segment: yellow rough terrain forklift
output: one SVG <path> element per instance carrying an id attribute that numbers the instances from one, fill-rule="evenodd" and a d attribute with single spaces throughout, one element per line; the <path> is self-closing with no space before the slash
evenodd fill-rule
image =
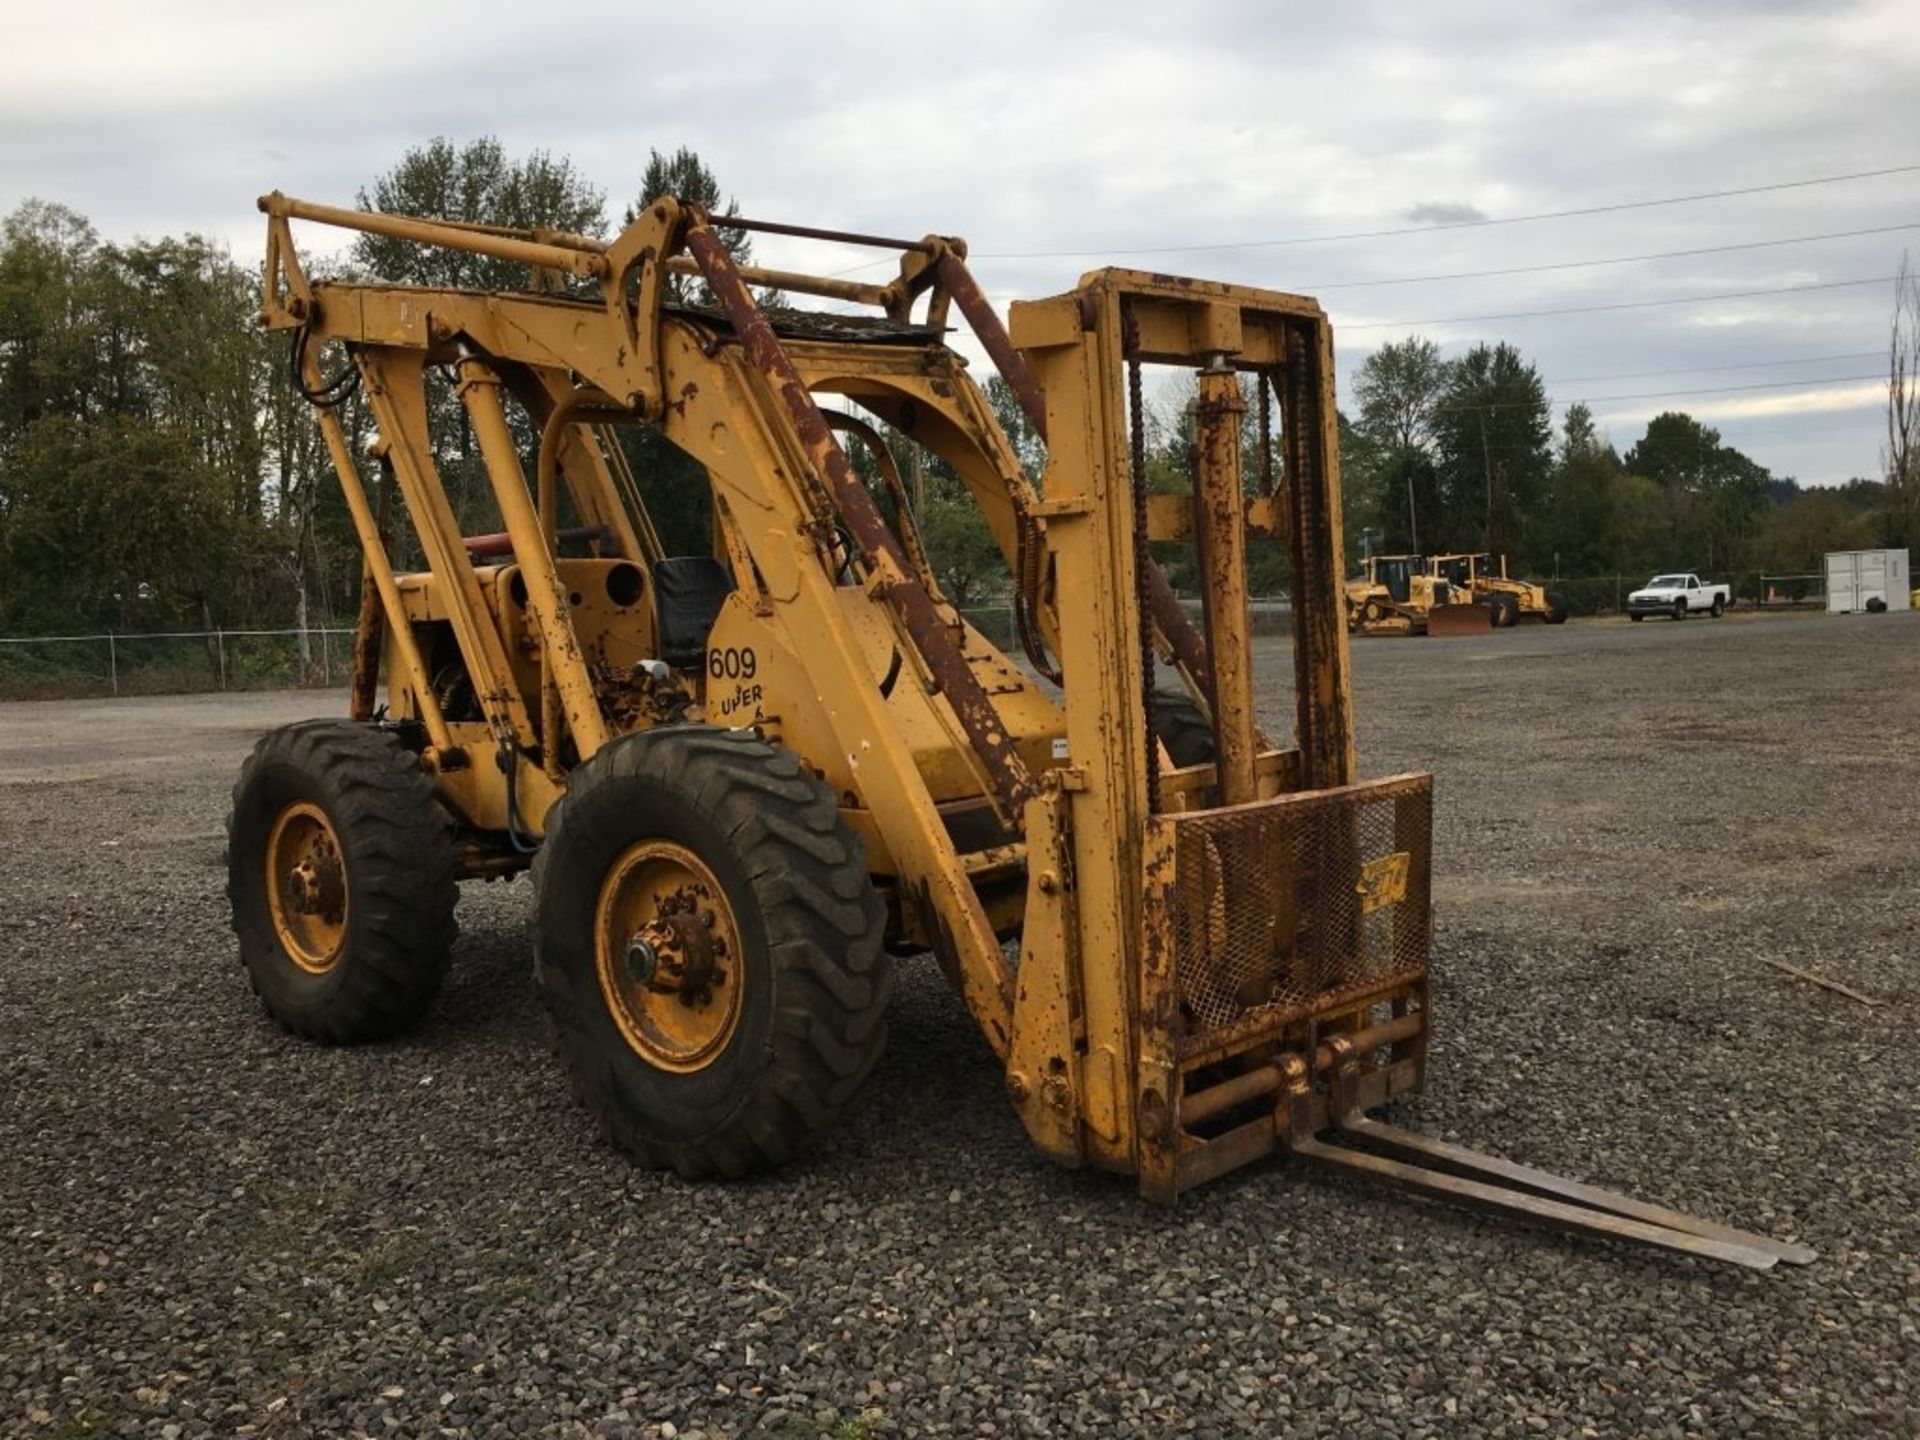
<path id="1" fill-rule="evenodd" d="M 1506 557 L 1483 552 L 1429 556 L 1430 575 L 1437 581 L 1447 582 L 1466 602 L 1488 608 L 1494 628 L 1510 628 L 1526 617 L 1555 625 L 1566 622 L 1569 612 L 1563 593 L 1532 583 L 1508 578 Z"/>
<path id="2" fill-rule="evenodd" d="M 886 285 L 738 266 L 700 207 L 661 196 L 610 242 L 309 205 L 269 195 L 264 323 L 290 333 L 295 380 L 313 404 L 366 556 L 350 718 L 299 723 L 264 737 L 239 776 L 230 824 L 230 897 L 244 966 L 269 1010 L 294 1032 L 337 1043 L 390 1035 L 423 1013 L 450 959 L 457 880 L 533 870 L 536 974 L 576 1091 L 618 1146 L 686 1176 L 736 1176 L 778 1165 L 834 1119 L 882 1053 L 894 955 L 931 951 L 1003 1068 L 1005 1095 L 1039 1149 L 1056 1161 L 1131 1174 L 1159 1202 L 1278 1150 L 1543 1222 L 1759 1267 L 1812 1254 L 1418 1136 L 1367 1114 L 1422 1084 L 1430 1028 L 1430 777 L 1358 778 L 1348 683 L 1331 331 L 1314 301 L 1284 293 L 1108 268 L 999 321 L 951 238 L 891 239 L 728 217 L 726 227 L 881 248 L 900 257 Z M 1010 563 L 1021 665 L 994 648 L 941 595 L 883 436 L 847 402 L 953 466 Z M 524 293 L 309 280 L 291 243 L 295 219 L 527 264 Z M 1292 736 L 1276 742 L 1256 722 L 1245 577 L 1249 532 L 1281 535 L 1292 560 Z M 617 432 L 648 426 L 703 466 L 712 486 L 713 545 L 705 554 L 665 554 Z M 1198 372 L 1196 472 L 1190 496 L 1148 495 L 1141 386 L 1146 365 Z M 451 381 L 482 454 L 504 535 L 463 537 L 434 460 L 428 378 Z M 1048 446 L 1043 484 L 1033 485 L 946 330 L 958 313 Z M 1187 618 L 1148 545 L 1191 539 L 1203 578 L 1203 623 Z M 337 409 L 357 384 L 377 424 L 371 494 Z M 1243 375 L 1256 382 L 1264 459 L 1242 476 Z M 397 574 L 382 516 L 409 523 L 426 568 Z M 865 314 L 763 308 L 750 286 L 827 299 Z M 700 277 L 714 304 L 674 304 L 667 279 Z M 845 445 L 866 446 L 880 474 L 870 491 Z"/>

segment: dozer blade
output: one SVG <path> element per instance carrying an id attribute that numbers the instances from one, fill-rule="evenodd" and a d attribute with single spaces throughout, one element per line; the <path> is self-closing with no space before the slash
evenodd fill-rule
<path id="1" fill-rule="evenodd" d="M 1802 1266 L 1818 1258 L 1812 1249 L 1721 1225 L 1574 1180 L 1428 1137 L 1353 1112 L 1329 1117 L 1339 1132 L 1434 1163 L 1435 1169 L 1335 1143 L 1311 1132 L 1310 1109 L 1301 1109 L 1287 1146 L 1292 1153 L 1404 1188 L 1482 1210 L 1529 1219 L 1570 1231 L 1643 1244 L 1765 1271 L 1780 1262 Z"/>
<path id="2" fill-rule="evenodd" d="M 1432 636 L 1451 636 L 1488 633 L 1493 629 L 1493 611 L 1489 606 L 1467 603 L 1432 606 L 1427 613 L 1426 633 Z"/>

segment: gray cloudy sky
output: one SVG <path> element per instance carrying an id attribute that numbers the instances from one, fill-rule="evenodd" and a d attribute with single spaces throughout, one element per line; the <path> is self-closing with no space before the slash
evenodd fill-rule
<path id="1" fill-rule="evenodd" d="M 965 234 L 996 300 L 1056 292 L 1103 259 L 1319 294 L 1334 316 L 1344 375 L 1380 342 L 1417 330 L 1456 352 L 1477 339 L 1509 339 L 1537 361 L 1557 402 L 1586 398 L 1623 450 L 1660 408 L 1689 409 L 1776 472 L 1818 483 L 1877 473 L 1881 393 L 1889 283 L 1535 318 L 1455 318 L 1881 279 L 1920 246 L 1920 172 L 1604 214 L 1323 243 L 1248 244 L 1550 212 L 1920 164 L 1920 11 L 1912 0 L 1817 3 L 1260 4 L 832 4 L 516 5 L 130 3 L 102 0 L 77 8 L 6 0 L 0 54 L 0 211 L 34 195 L 80 209 L 111 239 L 192 229 L 225 239 L 243 259 L 261 250 L 253 197 L 267 188 L 339 203 L 423 138 L 497 133 L 510 148 L 564 152 L 605 188 L 616 216 L 655 146 L 694 145 L 751 214 L 898 233 Z M 1879 234 L 1471 280 L 1421 278 L 1865 231 Z M 844 269 L 868 254 L 771 238 L 757 245 L 762 260 Z"/>

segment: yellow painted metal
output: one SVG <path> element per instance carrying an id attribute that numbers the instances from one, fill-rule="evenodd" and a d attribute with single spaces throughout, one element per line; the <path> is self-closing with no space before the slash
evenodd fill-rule
<path id="1" fill-rule="evenodd" d="M 1045 786 L 1028 808 L 1024 927 L 1006 1075 L 1007 1092 L 1034 1142 L 1059 1164 L 1082 1164 L 1086 1154 L 1074 1020 L 1077 1007 L 1071 986 L 1080 969 L 1070 853 L 1066 843 L 1066 795 L 1056 785 Z"/>
<path id="2" fill-rule="evenodd" d="M 1406 895 L 1410 857 L 1407 851 L 1396 851 L 1368 863 L 1362 868 L 1356 888 L 1361 898 L 1361 913 L 1367 914 L 1402 901 Z"/>
<path id="3" fill-rule="evenodd" d="M 395 474 L 431 572 L 439 582 L 439 589 L 477 697 L 497 741 L 527 749 L 537 742 L 523 693 L 511 680 L 510 664 L 496 624 L 491 622 L 472 562 L 461 542 L 460 530 L 433 461 L 423 381 L 424 353 L 371 345 L 355 354 L 371 408 L 389 450 Z"/>
<path id="4" fill-rule="evenodd" d="M 399 679 L 416 701 L 416 711 L 433 750 L 446 750 L 451 744 L 446 722 L 432 688 L 430 675 L 410 627 L 387 549 L 338 418 L 331 408 L 316 407 L 316 419 L 341 486 L 363 555 L 364 572 L 376 587 L 386 621 L 385 637 Z M 311 388 L 321 378 L 310 356 L 305 380 Z"/>
<path id="5" fill-rule="evenodd" d="M 1045 484 L 1035 487 L 969 369 L 936 333 L 954 307 L 977 328 L 984 304 L 964 269 L 964 245 L 938 236 L 901 245 L 900 279 L 884 287 L 724 266 L 697 207 L 656 199 L 614 241 L 338 212 L 271 197 L 263 314 L 318 350 L 344 344 L 359 367 L 429 570 L 383 589 L 393 716 L 428 723 L 440 679 L 400 654 L 416 632 L 458 652 L 444 737 L 426 756 L 440 801 L 505 855 L 507 828 L 536 841 L 568 778 L 552 707 L 558 703 L 579 754 L 658 721 L 677 693 L 710 725 L 754 725 L 832 787 L 889 904 L 891 939 L 932 949 L 1007 1073 L 1007 1093 L 1038 1145 L 1058 1160 L 1138 1173 L 1147 1192 L 1164 1199 L 1242 1152 L 1179 1130 L 1179 1102 L 1191 1072 L 1169 896 L 1179 896 L 1173 824 L 1257 808 L 1353 776 L 1329 326 L 1316 303 L 1296 295 L 1124 270 L 1094 271 L 1064 296 L 1014 305 L 1011 327 L 982 339 L 1046 434 Z M 956 615 L 911 540 L 911 497 L 897 485 L 906 535 L 879 535 L 846 483 L 843 452 L 814 396 L 842 396 L 953 467 L 1007 561 L 1064 691 L 1058 699 Z M 734 1032 L 726 1003 L 692 1004 L 650 969 L 687 936 L 660 914 L 667 897 L 713 883 L 697 857 L 654 846 L 622 860 L 596 914 L 601 982 L 629 1046 L 665 1070 L 708 1063 Z M 715 507 L 713 555 L 735 582 L 694 662 L 663 666 L 651 590 L 662 546 L 613 430 L 645 423 L 706 470 Z M 301 216 L 512 259 L 576 276 L 575 290 L 504 292 L 308 281 L 293 254 L 288 221 Z M 1147 722 L 1150 649 L 1185 624 L 1141 560 L 1147 539 L 1173 531 L 1203 539 L 1208 643 L 1181 651 L 1180 673 L 1212 711 L 1220 760 L 1174 771 Z M 1175 510 L 1135 494 L 1126 394 L 1135 363 L 1200 372 L 1204 456 L 1196 495 Z M 1244 561 L 1246 528 L 1285 536 L 1294 568 L 1295 747 L 1270 747 L 1255 726 Z M 435 469 L 421 381 L 426 365 L 454 363 L 511 545 L 513 563 L 474 563 Z M 710 280 L 767 283 L 883 309 L 872 337 L 789 313 L 771 320 L 733 287 L 728 323 L 663 303 L 663 278 L 695 265 Z M 1239 475 L 1239 382 L 1250 374 L 1278 396 L 1283 452 L 1272 491 L 1248 497 Z M 581 522 L 613 534 L 591 560 L 556 555 L 561 486 Z M 511 395 L 542 439 L 531 493 L 503 401 Z M 1299 1036 L 1208 1041 L 1215 1066 Z M 539 744 L 548 767 L 494 763 Z M 857 517 L 871 539 L 849 551 L 843 523 Z M 1328 1026 L 1361 1024 L 1350 1003 Z M 1018 973 L 1002 947 L 1018 937 Z"/>
<path id="6" fill-rule="evenodd" d="M 298 801 L 285 807 L 276 817 L 264 851 L 265 887 L 274 931 L 285 954 L 303 971 L 318 975 L 330 971 L 344 955 L 350 908 L 345 859 L 333 824 L 320 805 Z"/>
<path id="7" fill-rule="evenodd" d="M 712 1064 L 736 1034 L 744 1007 L 748 955 L 729 899 L 710 866 L 688 847 L 664 840 L 646 840 L 628 847 L 609 870 L 597 895 L 593 929 L 596 972 L 607 1008 L 627 1043 L 652 1066 L 676 1074 L 694 1073 Z"/>
<path id="8" fill-rule="evenodd" d="M 541 268 L 560 269 L 583 278 L 598 278 L 608 269 L 604 256 L 573 246 L 537 243 L 491 228 L 484 230 L 457 224 L 361 210 L 350 210 L 293 199 L 276 192 L 260 201 L 262 211 L 277 218 L 299 218 L 404 240 L 409 240 L 516 261 Z"/>
<path id="9" fill-rule="evenodd" d="M 526 604 L 541 635 L 542 689 L 554 688 L 580 757 L 585 760 L 607 741 L 608 731 L 571 622 L 568 587 L 559 580 L 548 538 L 534 509 L 498 393 L 498 378 L 485 364 L 470 356 L 459 363 L 459 394 L 467 408 L 526 587 Z M 559 744 L 558 732 L 550 728 L 542 730 L 541 743 L 550 754 Z"/>
<path id="10" fill-rule="evenodd" d="M 1427 558 L 1428 573 L 1436 582 L 1445 580 L 1467 601 L 1478 604 L 1510 604 L 1512 618 L 1551 619 L 1556 613 L 1556 605 L 1544 586 L 1510 578 L 1507 572 L 1507 556 L 1482 553 L 1437 554 Z"/>

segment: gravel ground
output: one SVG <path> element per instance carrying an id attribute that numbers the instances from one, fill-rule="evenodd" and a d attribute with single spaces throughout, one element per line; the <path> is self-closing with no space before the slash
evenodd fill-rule
<path id="1" fill-rule="evenodd" d="M 1354 649 L 1365 770 L 1437 773 L 1437 1048 L 1429 1093 L 1405 1107 L 1408 1123 L 1819 1247 L 1817 1265 L 1760 1275 L 1514 1227 L 1273 1162 L 1229 1177 L 1161 1214 L 1115 1178 L 1056 1171 L 1028 1150 L 984 1048 L 929 964 L 905 970 L 888 1055 L 849 1121 L 805 1162 L 774 1179 L 703 1187 L 640 1171 L 596 1144 L 543 1048 L 524 933 L 526 885 L 468 886 L 452 979 L 429 1023 L 400 1044 L 337 1052 L 292 1041 L 263 1018 L 238 969 L 222 900 L 221 825 L 232 773 L 259 729 L 343 703 L 317 695 L 0 705 L 0 1434 L 29 1436 L 259 1434 L 700 1436 L 1421 1434 L 1884 1435 L 1920 1432 L 1920 1128 L 1906 1019 L 1920 995 L 1920 747 L 1920 616 L 1567 626 L 1448 641 L 1362 640 Z M 1769 969 L 1768 957 L 1823 973 L 1883 1000 L 1875 1009 Z"/>

